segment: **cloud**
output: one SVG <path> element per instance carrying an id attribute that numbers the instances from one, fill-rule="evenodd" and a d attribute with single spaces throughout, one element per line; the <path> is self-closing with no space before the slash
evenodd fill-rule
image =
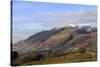
<path id="1" fill-rule="evenodd" d="M 59 24 L 59 25 L 62 24 L 75 24 L 79 23 L 82 24 L 87 23 L 92 24 L 90 23 L 95 22 L 96 24 L 97 20 L 97 11 L 96 10 L 90 11 L 92 10 L 88 10 L 84 11 L 78 11 L 74 12 L 76 11 L 71 12 L 67 12 L 66 10 L 66 12 L 58 13 L 58 15 L 53 14 L 50 19 L 51 19 L 52 23 Z M 49 18 L 49 17 L 48 16 L 48 18 Z"/>
<path id="2" fill-rule="evenodd" d="M 23 23 L 21 24 L 26 23 L 34 23 L 38 24 L 36 23 L 45 24 L 43 25 L 47 24 L 46 25 L 54 24 L 52 25 L 58 24 L 62 24 L 60 25 L 67 24 L 73 24 L 82 23 L 82 24 L 86 23 L 90 23 L 91 24 L 93 22 L 97 22 L 97 10 L 81 10 L 79 11 L 70 11 L 56 12 L 45 12 L 40 14 L 43 14 L 39 17 L 31 19 L 26 19 L 22 20 L 14 21 L 14 23 Z"/>

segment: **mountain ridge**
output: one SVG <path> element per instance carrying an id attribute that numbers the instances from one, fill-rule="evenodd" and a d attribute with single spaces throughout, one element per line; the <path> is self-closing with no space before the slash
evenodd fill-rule
<path id="1" fill-rule="evenodd" d="M 41 49 L 45 48 L 43 49 L 48 48 L 49 50 L 49 46 L 51 48 L 55 47 L 58 47 L 59 44 L 63 42 L 63 41 L 68 39 L 68 37 L 72 36 L 73 38 L 82 36 L 86 37 L 84 36 L 89 34 L 90 33 L 86 31 L 89 29 L 91 33 L 92 32 L 95 30 L 91 28 L 93 27 L 87 26 L 85 26 L 81 28 L 76 27 L 72 27 L 68 26 L 70 27 L 66 27 L 58 28 L 59 29 L 55 28 L 50 30 L 44 31 L 39 32 L 31 36 L 25 40 L 21 41 L 20 41 L 14 45 L 14 47 L 23 48 L 28 48 L 28 47 L 32 49 L 32 48 L 35 49 Z M 64 41 L 67 42 L 69 41 Z"/>

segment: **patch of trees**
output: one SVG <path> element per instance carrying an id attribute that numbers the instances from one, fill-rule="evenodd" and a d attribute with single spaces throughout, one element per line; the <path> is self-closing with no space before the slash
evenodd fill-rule
<path id="1" fill-rule="evenodd" d="M 12 51 L 11 54 L 11 65 L 14 66 L 19 65 L 16 63 L 16 59 L 20 56 L 19 55 L 17 51 Z"/>
<path id="2" fill-rule="evenodd" d="M 81 53 L 85 53 L 86 52 L 86 48 L 82 47 L 77 50 Z"/>
<path id="3" fill-rule="evenodd" d="M 35 61 L 36 61 L 40 60 L 44 58 L 44 55 L 40 53 L 36 54 L 35 54 L 32 59 Z"/>
<path id="4" fill-rule="evenodd" d="M 11 64 L 11 65 L 15 66 L 16 65 L 20 65 L 34 61 L 32 62 L 36 61 L 39 61 L 44 58 L 44 55 L 40 52 L 36 51 L 34 52 L 30 52 L 26 54 L 22 55 L 19 56 L 17 52 L 15 51 L 13 51 L 12 54 L 12 60 L 13 60 Z"/>
<path id="5" fill-rule="evenodd" d="M 12 51 L 12 59 L 14 60 L 19 57 L 19 55 L 17 51 Z"/>

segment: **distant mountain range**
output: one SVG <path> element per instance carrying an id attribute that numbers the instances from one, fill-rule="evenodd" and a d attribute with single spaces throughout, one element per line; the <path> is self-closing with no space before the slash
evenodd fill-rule
<path id="1" fill-rule="evenodd" d="M 31 36 L 25 40 L 21 41 L 17 42 L 19 43 L 14 44 L 14 45 L 13 47 L 17 49 L 17 48 L 20 49 L 24 49 L 41 50 L 56 49 L 66 48 L 73 47 L 83 47 L 88 46 L 88 42 L 92 40 L 96 41 L 97 32 L 97 28 L 96 27 L 86 26 L 79 27 L 77 26 L 75 27 L 67 26 L 65 27 L 59 28 L 55 28 L 51 30 L 42 31 L 37 33 L 36 34 Z"/>

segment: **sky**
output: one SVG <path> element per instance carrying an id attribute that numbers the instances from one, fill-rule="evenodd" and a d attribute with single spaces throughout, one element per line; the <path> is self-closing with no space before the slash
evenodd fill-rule
<path id="1" fill-rule="evenodd" d="M 49 30 L 56 27 L 61 27 L 69 25 L 86 25 L 97 26 L 97 6 L 93 5 L 84 5 L 74 4 L 70 4 L 54 3 L 38 2 L 22 1 L 13 1 L 12 8 L 12 24 L 13 32 L 12 30 L 13 34 L 12 32 L 13 38 L 13 43 L 15 43 L 21 40 L 23 40 L 36 33 L 44 30 Z"/>

